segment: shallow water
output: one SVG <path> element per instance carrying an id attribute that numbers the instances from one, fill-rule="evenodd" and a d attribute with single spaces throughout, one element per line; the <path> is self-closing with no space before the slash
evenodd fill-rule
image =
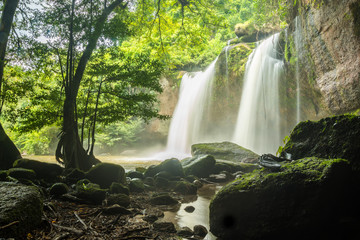
<path id="1" fill-rule="evenodd" d="M 212 198 L 215 194 L 223 186 L 212 184 L 205 185 L 198 190 L 198 196 L 190 196 L 186 203 L 182 203 L 179 210 L 175 211 L 168 211 L 164 212 L 164 217 L 163 221 L 169 221 L 174 223 L 178 227 L 188 227 L 192 230 L 195 225 L 202 225 L 206 227 L 209 232 L 209 206 L 209 205 Z M 207 240 L 215 240 L 217 239 L 210 231 L 204 239 Z M 188 206 L 192 206 L 196 209 L 191 213 L 186 212 L 185 209 Z"/>

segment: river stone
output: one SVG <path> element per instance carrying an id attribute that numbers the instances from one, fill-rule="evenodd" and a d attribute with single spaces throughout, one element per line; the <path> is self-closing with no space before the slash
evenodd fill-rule
<path id="1" fill-rule="evenodd" d="M 171 233 L 176 233 L 176 230 L 174 224 L 171 222 L 154 222 L 153 225 L 154 230 L 157 231 Z"/>
<path id="2" fill-rule="evenodd" d="M 138 178 L 134 178 L 133 180 L 132 178 L 129 184 L 130 193 L 131 192 L 143 192 L 145 191 L 145 187 L 143 182 L 142 180 Z"/>
<path id="3" fill-rule="evenodd" d="M 201 225 L 195 225 L 194 228 L 194 235 L 200 237 L 200 238 L 204 238 L 207 234 L 208 232 L 206 228 L 207 227 L 205 227 Z"/>
<path id="4" fill-rule="evenodd" d="M 155 195 L 151 197 L 150 202 L 151 204 L 156 205 L 173 205 L 178 204 L 178 202 L 177 200 L 173 198 L 169 195 L 165 193 L 163 194 L 155 194 Z"/>
<path id="5" fill-rule="evenodd" d="M 197 177 L 205 177 L 209 176 L 212 172 L 216 162 L 213 156 L 209 155 L 197 155 L 192 158 L 182 161 L 184 172 L 187 175 L 193 175 Z"/>
<path id="6" fill-rule="evenodd" d="M 258 164 L 247 163 L 239 162 L 235 162 L 227 160 L 216 160 L 216 164 L 215 164 L 213 172 L 215 173 L 219 173 L 223 171 L 228 171 L 226 172 L 234 173 L 239 171 L 247 173 L 251 172 L 254 170 L 259 168 Z"/>
<path id="7" fill-rule="evenodd" d="M 144 177 L 143 173 L 137 171 L 133 171 L 133 170 L 128 172 L 127 171 L 126 176 L 132 179 L 135 178 L 143 179 Z"/>
<path id="8" fill-rule="evenodd" d="M 162 172 L 168 172 L 170 175 L 175 176 L 180 176 L 180 177 L 184 176 L 184 174 L 182 166 L 179 160 L 174 158 L 170 159 L 168 159 L 162 162 L 158 165 L 154 165 L 150 166 L 149 167 L 144 173 L 145 177 L 154 177 L 157 173 Z"/>
<path id="9" fill-rule="evenodd" d="M 86 179 L 82 179 L 84 180 L 79 180 L 76 184 L 76 190 L 75 194 L 78 198 L 91 202 L 95 204 L 101 204 L 104 199 L 105 199 L 106 195 L 106 190 L 102 189 L 101 189 L 99 184 L 92 183 L 88 180 Z"/>
<path id="10" fill-rule="evenodd" d="M 36 174 L 37 178 L 53 179 L 57 177 L 62 174 L 63 170 L 63 168 L 57 164 L 42 162 L 40 161 L 23 158 L 24 159 L 19 159 L 14 162 L 13 167 L 19 168 L 32 169 Z"/>
<path id="11" fill-rule="evenodd" d="M 69 187 L 66 184 L 62 183 L 56 183 L 51 186 L 49 191 L 50 195 L 55 196 L 60 196 L 67 193 L 69 191 Z"/>
<path id="12" fill-rule="evenodd" d="M 86 174 L 86 178 L 90 180 L 92 182 L 98 184 L 103 188 L 109 188 L 110 186 L 113 182 L 117 182 L 125 184 L 125 171 L 123 167 L 119 165 L 110 163 L 99 163 L 90 169 Z"/>
<path id="13" fill-rule="evenodd" d="M 300 122 L 292 131 L 289 137 L 289 141 L 285 145 L 280 155 L 285 158 L 290 157 L 295 160 L 301 158 L 313 156 L 321 158 L 341 158 L 349 160 L 356 169 L 360 170 L 360 116 L 350 115 L 341 115 L 322 119 L 319 121 L 308 121 Z"/>
<path id="14" fill-rule="evenodd" d="M 109 192 L 115 194 L 120 193 L 124 194 L 129 195 L 130 192 L 128 187 L 127 187 L 120 183 L 114 182 L 113 182 L 110 187 Z"/>
<path id="15" fill-rule="evenodd" d="M 114 205 L 107 207 L 103 208 L 103 213 L 107 215 L 126 215 L 131 214 L 131 211 L 130 211 L 124 207 L 117 204 L 114 204 Z"/>
<path id="16" fill-rule="evenodd" d="M 224 142 L 220 143 L 205 143 L 195 144 L 191 146 L 191 149 L 192 155 L 202 155 L 207 154 L 212 155 L 215 159 L 230 160 L 228 161 L 239 162 L 249 162 L 256 161 L 256 160 L 259 156 L 255 153 L 234 143 L 228 142 Z"/>
<path id="17" fill-rule="evenodd" d="M 0 228 L 0 237 L 5 238 L 13 238 L 26 239 L 25 234 L 33 229 L 41 222 L 43 202 L 42 197 L 38 189 L 35 187 L 6 182 L 0 182 L 0 227 L 13 223 L 10 227 Z"/>
<path id="18" fill-rule="evenodd" d="M 183 227 L 181 228 L 177 231 L 177 235 L 184 238 L 188 238 L 192 236 L 193 234 L 194 236 L 194 232 L 188 227 Z"/>
<path id="19" fill-rule="evenodd" d="M 240 178 L 222 188 L 215 196 L 210 205 L 210 230 L 213 234 L 222 239 L 272 239 L 281 237 L 281 239 L 327 239 L 336 231 L 338 235 L 348 231 L 341 228 L 342 219 L 355 219 L 357 205 L 350 195 L 357 183 L 352 183 L 351 168 L 348 160 L 338 159 L 305 158 L 282 165 L 280 172 L 275 173 L 265 169 L 258 170 L 244 175 Z"/>
<path id="20" fill-rule="evenodd" d="M 107 196 L 107 205 L 112 205 L 117 204 L 123 207 L 128 207 L 130 204 L 130 197 L 127 195 L 119 193 L 120 194 L 111 194 Z"/>
<path id="21" fill-rule="evenodd" d="M 193 184 L 185 181 L 179 181 L 181 182 L 177 182 L 174 189 L 175 192 L 178 193 L 185 195 L 196 195 L 197 193 L 197 189 L 196 185 Z"/>
<path id="22" fill-rule="evenodd" d="M 192 206 L 188 206 L 184 208 L 185 211 L 189 213 L 191 213 L 195 211 L 195 207 Z"/>

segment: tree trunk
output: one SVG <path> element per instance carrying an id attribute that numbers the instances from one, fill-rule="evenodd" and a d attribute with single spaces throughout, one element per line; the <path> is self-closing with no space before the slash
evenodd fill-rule
<path id="1" fill-rule="evenodd" d="M 76 105 L 76 100 L 81 81 L 85 71 L 87 63 L 96 47 L 97 42 L 103 31 L 104 26 L 107 19 L 110 14 L 116 7 L 120 6 L 123 0 L 117 0 L 104 9 L 102 13 L 96 21 L 95 28 L 83 53 L 77 66 L 75 74 L 69 85 L 66 86 L 65 93 L 66 91 L 63 113 L 63 132 L 60 139 L 56 153 L 56 158 L 59 162 L 63 162 L 66 168 L 78 168 L 82 170 L 88 170 L 91 166 L 99 161 L 92 156 L 87 154 L 81 143 L 78 132 L 77 120 L 75 115 Z"/>
<path id="2" fill-rule="evenodd" d="M 5 63 L 5 58 L 8 39 L 10 32 L 13 19 L 19 0 L 6 0 L 4 8 L 2 14 L 0 26 L 0 95 L 1 97 L 0 114 L 2 109 L 4 99 L 2 96 L 2 91 L 3 75 Z M 8 137 L 0 122 L 0 169 L 6 169 L 11 168 L 15 160 L 21 158 L 21 154 L 9 137 Z"/>
<path id="3" fill-rule="evenodd" d="M 21 155 L 19 151 L 11 140 L 7 135 L 4 130 L 0 122 L 0 169 L 8 169 L 12 167 L 14 161 L 21 158 Z"/>

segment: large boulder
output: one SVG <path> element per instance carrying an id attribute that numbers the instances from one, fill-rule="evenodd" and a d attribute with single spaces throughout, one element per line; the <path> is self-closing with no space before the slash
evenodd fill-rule
<path id="1" fill-rule="evenodd" d="M 162 172 L 166 172 L 173 176 L 180 176 L 180 177 L 184 176 L 184 174 L 182 166 L 179 160 L 174 158 L 170 159 L 168 159 L 162 162 L 158 165 L 153 165 L 148 168 L 144 173 L 145 177 L 154 177 L 157 173 Z"/>
<path id="2" fill-rule="evenodd" d="M 26 239 L 26 234 L 37 226 L 41 222 L 43 202 L 40 192 L 37 188 L 8 182 L 0 182 L 0 238 L 13 238 Z"/>
<path id="3" fill-rule="evenodd" d="M 63 168 L 57 164 L 42 162 L 35 160 L 28 159 L 22 158 L 24 159 L 19 159 L 14 162 L 13 167 L 17 168 L 21 168 L 30 169 L 34 171 L 35 171 L 37 178 L 53 179 L 62 174 L 63 170 Z"/>
<path id="4" fill-rule="evenodd" d="M 353 189 L 351 173 L 352 169 L 348 161 L 341 159 L 329 159 L 306 158 L 282 164 L 279 172 L 270 171 L 266 169 L 256 170 L 252 173 L 245 174 L 239 179 L 225 186 L 215 196 L 210 205 L 210 232 L 223 239 L 328 239 L 335 234 L 340 234 L 345 240 L 349 230 L 345 230 L 354 223 L 349 219 L 356 219 L 356 213 L 355 209 L 359 208 L 357 203 L 350 195 Z"/>
<path id="5" fill-rule="evenodd" d="M 192 158 L 183 160 L 182 163 L 185 175 L 190 176 L 188 175 L 192 175 L 198 177 L 207 177 L 212 173 L 216 162 L 213 156 L 209 155 L 198 155 Z"/>
<path id="6" fill-rule="evenodd" d="M 355 168 L 360 169 L 360 116 L 350 115 L 341 115 L 339 116 L 331 117 L 322 119 L 316 122 L 312 121 L 308 121 L 300 122 L 292 131 L 288 141 L 282 149 L 281 156 L 293 159 L 298 159 L 313 156 L 321 158 L 341 158 L 349 160 Z"/>
<path id="7" fill-rule="evenodd" d="M 211 155 L 216 159 L 228 160 L 236 162 L 254 162 L 259 156 L 255 153 L 234 143 L 228 142 L 222 142 L 220 143 L 205 143 L 195 144 L 191 146 L 191 149 L 192 155 L 200 155 L 207 154 Z"/>
<path id="8" fill-rule="evenodd" d="M 126 184 L 125 175 L 125 171 L 123 167 L 119 165 L 110 163 L 99 163 L 90 169 L 86 174 L 86 178 L 90 180 L 93 183 L 99 184 L 101 188 L 109 188 L 112 183 L 115 182 Z"/>
<path id="9" fill-rule="evenodd" d="M 237 162 L 234 162 L 226 160 L 216 160 L 216 163 L 214 167 L 214 173 L 219 173 L 223 171 L 226 171 L 232 173 L 238 172 L 240 171 L 246 173 L 252 172 L 254 170 L 259 168 L 259 165 L 257 164 Z"/>

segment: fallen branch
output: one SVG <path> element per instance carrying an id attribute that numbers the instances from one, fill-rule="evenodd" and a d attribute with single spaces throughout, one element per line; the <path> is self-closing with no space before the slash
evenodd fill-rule
<path id="1" fill-rule="evenodd" d="M 74 214 L 79 221 L 84 227 L 85 231 L 86 229 L 87 231 L 88 227 L 85 223 L 78 215 L 75 211 Z"/>
<path id="2" fill-rule="evenodd" d="M 77 235 L 81 235 L 84 233 L 82 232 L 84 231 L 80 230 L 74 228 L 62 226 L 54 223 L 52 223 L 53 226 L 63 230 L 71 232 Z"/>
<path id="3" fill-rule="evenodd" d="M 4 229 L 10 227 L 11 226 L 19 223 L 19 221 L 15 221 L 13 222 L 8 224 L 0 227 L 0 229 Z"/>

